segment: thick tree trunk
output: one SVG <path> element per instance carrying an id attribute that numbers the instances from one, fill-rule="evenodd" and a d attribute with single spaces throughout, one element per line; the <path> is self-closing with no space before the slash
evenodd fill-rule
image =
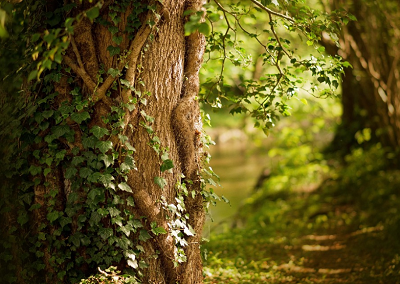
<path id="1" fill-rule="evenodd" d="M 378 2 L 367 0 L 354 0 L 350 2 L 338 0 L 329 0 L 329 9 L 345 8 L 358 19 L 344 27 L 340 42 L 341 47 L 339 54 L 353 65 L 353 69 L 346 70 L 342 87 L 342 103 L 343 107 L 342 122 L 333 143 L 333 148 L 344 147 L 346 154 L 357 141 L 354 137 L 355 133 L 365 128 L 371 128 L 372 138 L 393 150 L 399 149 L 400 143 L 400 53 L 398 48 L 400 42 L 399 17 L 400 13 L 397 1 Z"/>
<path id="2" fill-rule="evenodd" d="M 102 207 L 96 208 L 90 213 L 86 202 L 90 189 L 84 186 L 77 188 L 73 177 L 67 178 L 67 168 L 76 149 L 82 152 L 87 151 L 85 131 L 99 127 L 106 128 L 112 133 L 111 126 L 104 120 L 120 103 L 129 104 L 132 98 L 138 100 L 134 110 L 124 109 L 122 132 L 129 140 L 122 143 L 116 134 L 110 135 L 110 140 L 117 151 L 127 142 L 136 149 L 133 156 L 136 168 L 127 173 L 126 183 L 130 189 L 117 191 L 117 195 L 123 200 L 118 206 L 119 210 L 140 220 L 143 228 L 150 232 L 154 223 L 158 228 L 162 228 L 168 233 L 150 234 L 152 238 L 145 240 L 140 238 L 138 233 L 127 234 L 133 243 L 137 243 L 143 250 L 137 256 L 138 260 L 146 263 L 147 268 L 140 267 L 142 275 L 140 280 L 144 283 L 202 283 L 202 264 L 200 252 L 201 235 L 205 217 L 200 179 L 202 150 L 201 145 L 202 126 L 197 97 L 199 89 L 199 79 L 198 74 L 202 61 L 205 43 L 204 36 L 197 32 L 185 37 L 184 25 L 188 18 L 184 16 L 184 10 L 201 11 L 202 1 L 194 0 L 165 1 L 156 5 L 156 16 L 150 11 L 140 14 L 141 26 L 130 39 L 124 32 L 119 46 L 122 52 L 127 50 L 126 59 L 110 56 L 108 46 L 115 46 L 114 36 L 107 27 L 84 16 L 75 22 L 70 45 L 64 56 L 62 66 L 70 69 L 69 73 L 62 71 L 61 79 L 53 86 L 57 94 L 50 108 L 56 110 L 73 100 L 71 93 L 78 85 L 86 98 L 93 103 L 89 112 L 91 117 L 88 125 L 84 127 L 67 117 L 66 124 L 74 131 L 73 139 L 54 139 L 65 148 L 66 156 L 70 155 L 66 163 L 52 164 L 52 171 L 44 175 L 38 174 L 40 181 L 33 187 L 34 203 L 41 207 L 34 210 L 30 221 L 33 235 L 45 233 L 39 244 L 45 267 L 45 283 L 65 282 L 68 277 L 57 275 L 60 271 L 67 270 L 64 260 L 57 260 L 57 254 L 61 259 L 65 256 L 61 251 L 66 248 L 55 245 L 47 236 L 59 235 L 60 227 L 54 227 L 52 212 L 61 212 L 62 218 L 70 217 L 66 210 L 72 193 L 78 193 L 77 208 L 69 232 L 62 231 L 62 242 L 71 244 L 71 240 L 80 233 L 87 234 L 90 229 L 81 226 L 83 216 L 93 217 Z M 93 238 L 88 241 L 82 241 L 82 237 L 76 241 L 82 245 L 71 253 L 68 260 L 73 264 L 76 258 L 84 259 L 79 269 L 86 274 L 96 272 L 92 262 L 86 261 L 93 255 L 90 248 Z M 167 209 L 169 205 L 183 208 L 180 213 L 188 216 L 186 232 L 178 238 L 172 234 L 175 215 Z M 122 32 L 127 26 L 130 14 L 136 9 L 131 4 L 119 16 L 118 29 Z M 75 16 L 92 8 L 94 3 L 76 1 L 77 7 L 70 12 Z M 106 1 L 100 10 L 99 19 L 111 21 L 109 5 L 111 1 Z M 105 229 L 112 228 L 115 235 L 122 234 L 111 221 L 111 217 L 103 217 L 99 222 L 103 224 Z M 37 155 L 49 152 L 50 142 L 45 141 L 35 145 L 30 150 L 41 150 Z M 167 154 L 174 167 L 166 171 L 159 169 L 163 162 L 160 154 Z M 127 259 L 123 259 L 118 263 L 112 262 L 121 269 L 128 268 Z M 50 12 L 60 8 L 56 2 L 48 2 Z M 120 82 L 116 84 L 118 77 L 128 82 L 129 88 L 123 88 Z M 108 75 L 109 68 L 119 69 L 119 75 Z M 183 194 L 179 188 L 182 183 L 186 184 L 188 194 Z M 184 251 L 186 261 L 179 260 L 179 248 Z M 105 200 L 102 206 L 107 206 L 107 200 L 110 196 L 104 187 Z M 127 199 L 132 197 L 135 205 L 128 205 Z M 38 135 L 45 137 L 50 132 L 45 130 Z M 162 179 L 162 184 L 154 182 L 156 177 Z M 188 232 L 191 226 L 195 234 Z M 153 26 L 148 25 L 149 20 L 153 22 Z M 126 219 L 123 223 L 133 220 Z"/>

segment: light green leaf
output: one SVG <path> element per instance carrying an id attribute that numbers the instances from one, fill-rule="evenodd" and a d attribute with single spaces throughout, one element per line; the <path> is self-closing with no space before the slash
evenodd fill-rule
<path id="1" fill-rule="evenodd" d="M 131 188 L 127 183 L 123 182 L 119 184 L 118 183 L 118 188 L 122 190 L 123 191 L 129 192 L 131 193 L 133 192 Z"/>
<path id="2" fill-rule="evenodd" d="M 154 180 L 155 183 L 162 189 L 167 185 L 167 181 L 164 178 L 160 177 L 155 177 Z"/>
<path id="3" fill-rule="evenodd" d="M 168 232 L 162 227 L 156 227 L 158 228 L 153 228 L 151 231 L 156 235 L 162 234 L 166 234 Z"/>
<path id="4" fill-rule="evenodd" d="M 91 20 L 93 20 L 99 16 L 99 8 L 96 6 L 92 8 L 87 11 L 86 12 L 87 17 Z"/>

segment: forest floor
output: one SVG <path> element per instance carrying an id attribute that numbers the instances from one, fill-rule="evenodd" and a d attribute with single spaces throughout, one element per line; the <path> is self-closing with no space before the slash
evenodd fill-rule
<path id="1" fill-rule="evenodd" d="M 225 232 L 212 234 L 208 243 L 203 246 L 205 283 L 320 283 L 329 284 L 340 283 L 391 284 L 400 283 L 400 230 L 399 217 L 400 209 L 398 195 L 400 171 L 389 172 L 380 172 L 373 175 L 369 172 L 365 177 L 358 177 L 357 190 L 351 194 L 346 193 L 353 181 L 343 179 L 331 180 L 310 191 L 293 191 L 287 190 L 264 193 L 269 190 L 267 186 L 263 193 L 258 193 L 240 209 L 236 219 L 225 224 Z"/>

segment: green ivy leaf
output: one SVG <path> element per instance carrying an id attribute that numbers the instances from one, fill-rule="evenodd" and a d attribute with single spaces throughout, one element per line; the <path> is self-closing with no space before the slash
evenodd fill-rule
<path id="1" fill-rule="evenodd" d="M 108 52 L 109 50 L 110 56 L 112 56 L 120 54 L 120 47 L 115 47 L 110 45 L 110 46 L 107 47 Z"/>
<path id="2" fill-rule="evenodd" d="M 100 228 L 98 232 L 100 236 L 103 240 L 105 240 L 111 237 L 112 235 L 113 237 L 113 230 L 110 228 Z"/>
<path id="3" fill-rule="evenodd" d="M 115 179 L 114 178 L 111 174 L 101 174 L 99 178 L 99 181 L 103 183 L 103 185 L 109 188 L 114 189 L 115 189 L 115 185 L 111 182 Z"/>
<path id="4" fill-rule="evenodd" d="M 128 259 L 127 262 L 128 265 L 134 269 L 137 269 L 138 268 L 138 264 L 136 259 L 134 260 Z"/>
<path id="5" fill-rule="evenodd" d="M 156 227 L 158 228 L 153 228 L 151 231 L 156 235 L 162 234 L 166 234 L 168 232 L 162 227 Z"/>
<path id="6" fill-rule="evenodd" d="M 172 169 L 174 167 L 173 162 L 172 160 L 168 159 L 164 161 L 163 162 L 160 168 L 161 172 L 163 172 L 167 170 Z"/>
<path id="7" fill-rule="evenodd" d="M 37 77 L 38 71 L 36 70 L 32 70 L 34 71 L 31 71 L 28 77 L 28 82 L 32 80 Z"/>
<path id="8" fill-rule="evenodd" d="M 167 183 L 165 179 L 161 177 L 155 177 L 154 180 L 154 181 L 162 190 L 167 184 Z"/>
<path id="9" fill-rule="evenodd" d="M 85 149 L 86 147 L 86 149 L 90 148 L 94 149 L 96 145 L 97 139 L 93 136 L 88 136 L 90 137 L 85 137 L 82 139 L 82 143 Z"/>
<path id="10" fill-rule="evenodd" d="M 93 20 L 99 16 L 99 8 L 96 6 L 92 8 L 87 11 L 86 12 L 87 17 L 91 20 Z"/>
<path id="11" fill-rule="evenodd" d="M 76 166 L 85 161 L 85 158 L 82 156 L 74 156 L 71 162 L 72 165 L 75 166 Z"/>
<path id="12" fill-rule="evenodd" d="M 71 119 L 78 123 L 79 124 L 80 124 L 84 121 L 91 118 L 90 117 L 90 116 L 88 112 L 87 111 L 83 111 L 85 112 L 75 113 L 71 114 Z"/>
<path id="13" fill-rule="evenodd" d="M 104 163 L 107 169 L 110 165 L 112 165 L 114 161 L 114 160 L 112 156 L 113 155 L 100 154 L 99 156 L 99 160 L 104 162 Z"/>
<path id="14" fill-rule="evenodd" d="M 113 36 L 112 39 L 117 45 L 120 45 L 123 39 L 123 37 L 121 36 Z"/>
<path id="15" fill-rule="evenodd" d="M 44 176 L 46 176 L 51 172 L 51 168 L 46 168 L 44 171 Z"/>
<path id="16" fill-rule="evenodd" d="M 97 126 L 93 126 L 90 130 L 90 134 L 91 133 L 98 139 L 102 138 L 105 135 L 109 135 L 109 130 L 105 128 L 100 127 L 96 125 Z"/>
<path id="17" fill-rule="evenodd" d="M 150 239 L 151 239 L 151 237 L 147 231 L 145 230 L 140 230 L 139 239 L 140 240 L 145 242 L 146 241 Z"/>
<path id="18" fill-rule="evenodd" d="M 65 175 L 66 180 L 67 179 L 70 179 L 74 177 L 76 175 L 77 171 L 77 169 L 73 167 L 69 167 L 71 168 L 67 168 Z"/>
<path id="19" fill-rule="evenodd" d="M 111 217 L 115 217 L 119 215 L 120 215 L 121 211 L 116 208 L 112 207 L 110 207 L 108 208 L 109 212 L 109 213 Z"/>
<path id="20" fill-rule="evenodd" d="M 107 73 L 109 74 L 114 78 L 120 75 L 121 74 L 119 70 L 118 69 L 110 68 Z"/>
<path id="21" fill-rule="evenodd" d="M 96 148 L 98 148 L 103 154 L 105 153 L 112 148 L 113 145 L 111 141 L 98 141 L 96 144 Z"/>
<path id="22" fill-rule="evenodd" d="M 86 178 L 91 175 L 93 171 L 90 168 L 84 167 L 80 169 L 79 173 L 80 177 L 85 178 Z"/>
<path id="23" fill-rule="evenodd" d="M 126 201 L 127 201 L 127 205 L 132 207 L 136 206 L 135 205 L 133 198 L 130 196 L 129 196 Z"/>
<path id="24" fill-rule="evenodd" d="M 43 111 L 42 114 L 43 117 L 47 119 L 51 117 L 54 113 L 54 111 L 52 110 L 46 110 L 48 111 Z"/>
<path id="25" fill-rule="evenodd" d="M 52 127 L 52 132 L 55 138 L 58 138 L 64 136 L 70 131 L 70 129 L 68 125 L 60 125 Z"/>
<path id="26" fill-rule="evenodd" d="M 49 222 L 54 222 L 57 218 L 58 220 L 59 215 L 58 211 L 52 211 L 48 213 L 46 217 L 47 217 L 47 220 L 51 221 Z"/>
<path id="27" fill-rule="evenodd" d="M 123 191 L 129 192 L 131 193 L 133 192 L 131 188 L 127 183 L 123 182 L 119 184 L 118 183 L 118 188 L 122 190 Z"/>

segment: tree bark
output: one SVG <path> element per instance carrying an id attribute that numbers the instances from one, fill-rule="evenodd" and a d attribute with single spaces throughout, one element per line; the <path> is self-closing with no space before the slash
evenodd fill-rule
<path id="1" fill-rule="evenodd" d="M 201 144 L 202 126 L 198 102 L 199 80 L 198 74 L 202 61 L 205 44 L 204 36 L 198 32 L 185 37 L 184 26 L 189 17 L 183 14 L 185 10 L 201 11 L 203 2 L 196 0 L 165 1 L 156 5 L 157 16 L 150 11 L 140 14 L 141 25 L 132 39 L 124 33 L 119 47 L 123 51 L 127 51 L 125 60 L 109 54 L 108 47 L 116 45 L 108 28 L 84 16 L 79 16 L 74 25 L 74 32 L 70 39 L 70 44 L 63 58 L 62 66 L 70 69 L 69 73 L 63 71 L 60 81 L 53 86 L 57 94 L 50 108 L 57 109 L 73 100 L 71 93 L 77 86 L 93 105 L 89 112 L 91 116 L 88 126 L 90 130 L 97 126 L 113 131 L 104 119 L 120 103 L 128 104 L 132 98 L 139 100 L 133 111 L 125 107 L 123 134 L 128 137 L 128 141 L 136 150 L 133 156 L 136 168 L 128 172 L 126 183 L 133 192 L 117 191 L 118 196 L 123 200 L 133 197 L 135 207 L 122 204 L 118 207 L 122 213 L 127 211 L 141 221 L 145 229 L 150 232 L 153 222 L 168 233 L 155 235 L 147 241 L 137 241 L 138 234 L 131 234 L 130 238 L 145 248 L 139 259 L 146 262 L 147 268 L 142 269 L 141 282 L 146 283 L 203 283 L 202 262 L 200 252 L 202 229 L 205 217 L 200 179 L 202 150 Z M 33 235 L 43 232 L 52 236 L 57 230 L 47 216 L 51 209 L 64 214 L 72 192 L 78 193 L 79 198 L 75 203 L 79 209 L 73 218 L 71 231 L 63 236 L 63 241 L 67 241 L 80 232 L 86 233 L 89 228 L 79 227 L 79 216 L 83 214 L 89 188 L 74 188 L 72 179 L 65 178 L 67 165 L 62 163 L 52 166 L 52 171 L 45 176 L 40 174 L 42 181 L 33 187 L 34 203 L 41 207 L 33 212 L 30 221 Z M 189 214 L 188 223 L 196 234 L 188 233 L 182 237 L 188 245 L 180 244 L 186 256 L 186 261 L 178 264 L 176 239 L 171 232 L 171 213 L 166 209 L 165 204 L 178 205 L 179 191 L 176 184 L 185 183 L 190 194 L 183 195 L 183 214 Z M 63 249 L 53 245 L 45 238 L 41 243 L 42 257 L 45 265 L 44 282 L 49 283 L 69 282 L 65 276 L 61 282 L 57 269 L 67 269 L 62 265 L 57 266 L 55 256 Z M 67 117 L 67 126 L 74 131 L 74 139 L 55 139 L 64 146 L 68 156 L 74 149 L 84 150 L 84 128 Z M 173 162 L 174 167 L 167 171 L 161 171 L 162 160 L 159 153 L 153 148 L 155 139 Z M 120 13 L 119 30 L 124 31 L 135 8 L 132 4 L 125 11 Z M 77 16 L 94 7 L 94 3 L 76 1 L 77 7 L 67 16 Z M 99 19 L 111 21 L 109 5 L 114 1 L 106 1 L 100 9 Z M 82 245 L 79 250 L 71 254 L 71 258 L 89 259 L 90 251 Z M 79 269 L 86 274 L 94 273 L 97 268 L 89 263 L 83 263 Z M 29 149 L 47 153 L 49 149 L 49 143 L 42 142 Z M 110 136 L 114 149 L 122 147 L 117 135 Z M 60 7 L 61 2 L 48 2 L 50 12 Z M 129 82 L 130 88 L 122 88 L 120 82 L 116 85 L 118 78 Z M 153 180 L 157 177 L 164 178 L 165 184 L 162 188 Z M 121 270 L 127 267 L 126 258 L 116 264 Z M 110 68 L 117 69 L 121 72 L 116 76 L 106 73 Z M 100 222 L 112 229 L 109 219 L 103 218 Z M 49 132 L 45 130 L 38 134 L 44 138 Z M 149 122 L 147 117 L 153 117 L 155 121 Z M 144 124 L 151 125 L 152 130 L 147 129 Z M 148 25 L 148 21 L 153 21 L 153 26 Z M 31 94 L 35 97 L 41 94 Z"/>

